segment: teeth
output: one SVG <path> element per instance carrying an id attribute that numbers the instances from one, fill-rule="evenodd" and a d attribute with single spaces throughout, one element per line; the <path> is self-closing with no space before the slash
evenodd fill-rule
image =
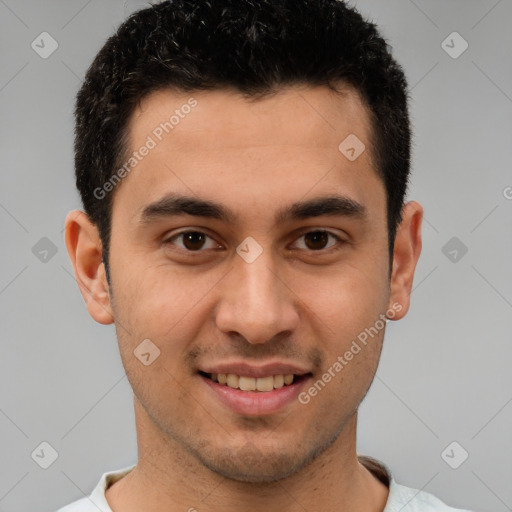
<path id="1" fill-rule="evenodd" d="M 239 377 L 236 375 L 232 374 L 228 374 L 227 377 L 227 385 L 230 387 L 235 389 L 238 388 L 239 382 Z"/>
<path id="2" fill-rule="evenodd" d="M 244 376 L 240 376 L 233 374 L 226 374 L 220 373 L 218 374 L 210 374 L 210 378 L 216 382 L 230 387 L 234 389 L 239 389 L 245 391 L 256 391 L 266 392 L 281 388 L 286 385 L 291 385 L 294 379 L 294 374 L 269 376 L 258 378 Z"/>
<path id="3" fill-rule="evenodd" d="M 256 390 L 256 378 L 247 377 L 243 376 L 239 376 L 239 388 L 244 391 L 252 391 Z"/>
<path id="4" fill-rule="evenodd" d="M 274 387 L 274 378 L 273 376 L 269 376 L 267 377 L 266 377 L 255 379 L 256 389 L 259 391 L 263 391 L 265 392 L 272 391 Z M 293 374 L 292 376 L 292 381 L 293 379 Z"/>
<path id="5" fill-rule="evenodd" d="M 282 375 L 278 375 L 274 377 L 274 388 L 278 389 L 284 386 L 284 376 Z"/>

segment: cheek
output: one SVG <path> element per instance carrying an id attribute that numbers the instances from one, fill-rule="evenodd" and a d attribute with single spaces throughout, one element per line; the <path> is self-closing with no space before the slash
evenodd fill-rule
<path id="1" fill-rule="evenodd" d="M 164 265 L 145 267 L 139 272 L 129 273 L 128 268 L 123 268 L 122 275 L 113 276 L 116 297 L 114 311 L 117 324 L 124 325 L 126 329 L 118 329 L 123 339 L 122 350 L 127 353 L 133 350 L 143 340 L 149 338 L 162 350 L 162 360 L 168 361 L 171 367 L 181 364 L 181 358 L 191 341 L 197 339 L 199 330 L 206 324 L 208 295 L 219 280 L 219 276 L 189 270 L 186 274 L 165 263 Z"/>
<path id="2" fill-rule="evenodd" d="M 389 295 L 388 284 L 385 274 L 379 272 L 377 265 L 372 271 L 371 267 L 351 266 L 346 265 L 314 277 L 310 276 L 295 281 L 293 288 L 307 307 L 306 311 L 311 315 L 311 321 L 330 339 L 339 341 L 334 343 L 342 343 L 358 335 L 361 331 L 375 323 L 381 313 L 385 312 Z"/>

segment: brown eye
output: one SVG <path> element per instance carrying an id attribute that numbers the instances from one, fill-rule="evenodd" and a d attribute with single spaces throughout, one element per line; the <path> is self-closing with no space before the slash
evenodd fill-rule
<path id="1" fill-rule="evenodd" d="M 183 239 L 183 243 L 186 248 L 190 250 L 196 250 L 201 249 L 204 243 L 205 239 L 205 234 L 198 232 L 189 232 L 185 233 L 182 233 Z"/>
<path id="2" fill-rule="evenodd" d="M 208 248 L 214 248 L 218 247 L 211 237 L 206 234 L 202 232 L 196 231 L 185 231 L 180 233 L 179 233 L 164 241 L 164 245 L 174 245 L 176 239 L 181 239 L 182 243 L 177 245 L 181 248 L 187 251 L 192 252 L 202 252 L 201 249 L 204 249 L 206 240 L 210 238 L 214 244 L 210 247 L 205 247 Z"/>
<path id="3" fill-rule="evenodd" d="M 309 249 L 323 249 L 328 242 L 328 234 L 325 232 L 316 231 L 318 232 L 311 232 L 306 234 L 305 237 L 306 244 Z"/>
<path id="4" fill-rule="evenodd" d="M 330 232 L 322 230 L 316 230 L 314 231 L 310 231 L 302 234 L 300 238 L 304 239 L 305 243 L 305 247 L 301 247 L 309 250 L 318 251 L 326 249 L 332 247 L 335 243 L 328 246 L 327 245 L 330 237 L 334 238 L 336 242 L 342 242 L 342 239 L 336 235 Z"/>

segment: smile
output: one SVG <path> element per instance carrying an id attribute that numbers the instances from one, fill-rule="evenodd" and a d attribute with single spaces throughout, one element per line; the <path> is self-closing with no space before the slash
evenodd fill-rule
<path id="1" fill-rule="evenodd" d="M 242 376 L 233 374 L 217 373 L 207 374 L 200 372 L 205 376 L 215 382 L 229 387 L 233 389 L 238 389 L 244 391 L 252 391 L 267 392 L 282 388 L 284 386 L 291 385 L 298 376 L 293 374 L 281 375 L 272 375 L 261 377 Z"/>
<path id="2" fill-rule="evenodd" d="M 235 414 L 252 417 L 259 417 L 279 413 L 298 403 L 298 396 L 313 376 L 309 373 L 301 375 L 293 374 L 283 374 L 255 377 L 225 373 L 207 373 L 200 371 L 198 375 L 209 390 L 210 395 L 209 399 L 222 405 Z"/>

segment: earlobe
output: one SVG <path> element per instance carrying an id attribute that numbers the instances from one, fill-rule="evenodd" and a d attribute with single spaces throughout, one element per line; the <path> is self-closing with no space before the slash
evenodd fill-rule
<path id="1" fill-rule="evenodd" d="M 113 323 L 113 317 L 108 284 L 102 259 L 102 247 L 97 227 L 90 220 L 85 212 L 78 210 L 72 210 L 67 216 L 65 222 L 65 241 L 69 256 L 73 266 L 76 280 L 87 306 L 89 313 L 96 322 L 107 325 Z"/>
<path id="2" fill-rule="evenodd" d="M 388 307 L 393 309 L 396 314 L 392 319 L 399 320 L 405 316 L 409 308 L 414 274 L 421 251 L 422 244 L 421 237 L 421 228 L 423 216 L 423 209 L 421 205 L 413 200 L 404 205 L 402 212 L 402 221 L 398 227 L 395 241 L 392 274 L 390 284 L 390 295 Z M 394 307 L 394 305 L 399 304 L 401 308 Z"/>

